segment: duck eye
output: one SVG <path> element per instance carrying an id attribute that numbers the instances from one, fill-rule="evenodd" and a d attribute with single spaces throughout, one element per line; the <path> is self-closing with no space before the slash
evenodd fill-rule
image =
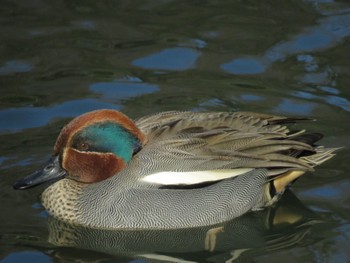
<path id="1" fill-rule="evenodd" d="M 89 148 L 89 144 L 85 142 L 82 142 L 77 145 L 77 149 L 80 151 L 87 151 Z"/>

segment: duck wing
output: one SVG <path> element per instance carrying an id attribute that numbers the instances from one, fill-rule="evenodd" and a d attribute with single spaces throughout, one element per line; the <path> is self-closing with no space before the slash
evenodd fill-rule
<path id="1" fill-rule="evenodd" d="M 162 132 L 163 135 L 170 136 L 181 130 L 192 129 L 200 127 L 209 130 L 223 128 L 221 129 L 228 128 L 238 130 L 243 132 L 254 131 L 269 131 L 287 133 L 288 131 L 287 127 L 282 126 L 279 124 L 284 124 L 304 119 L 306 118 L 292 118 L 280 116 L 249 112 L 219 112 L 201 113 L 185 112 L 169 111 L 139 118 L 141 119 L 136 120 L 136 125 L 145 133 L 149 136 L 153 135 L 158 136 L 160 135 L 156 132 L 166 131 L 166 133 Z"/>
<path id="2" fill-rule="evenodd" d="M 302 118 L 291 118 L 265 114 L 245 112 L 227 113 L 229 112 L 209 113 L 175 112 L 165 112 L 142 118 L 136 121 L 136 125 L 148 136 L 148 142 L 144 147 L 135 157 L 143 168 L 141 181 L 171 187 L 175 186 L 186 187 L 216 182 L 248 173 L 254 169 L 263 168 L 268 170 L 268 176 L 275 177 L 290 171 L 303 171 L 312 170 L 314 166 L 332 157 L 332 149 L 319 150 L 313 143 L 322 137 L 319 133 L 311 134 L 302 134 L 304 130 L 291 132 L 285 124 L 302 120 Z"/>

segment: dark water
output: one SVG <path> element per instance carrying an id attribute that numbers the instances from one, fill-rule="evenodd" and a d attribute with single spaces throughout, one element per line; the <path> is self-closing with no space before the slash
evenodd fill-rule
<path id="1" fill-rule="evenodd" d="M 263 1 L 73 1 L 26 1 L 2 0 L 0 7 L 0 205 L 0 258 L 2 262 L 222 262 L 291 262 L 350 262 L 350 165 L 349 161 L 350 63 L 350 3 L 346 1 L 317 0 Z M 248 215 L 218 227 L 216 237 L 210 228 L 168 232 L 101 232 L 68 226 L 49 218 L 39 203 L 40 188 L 16 193 L 12 188 L 13 181 L 40 167 L 50 155 L 54 141 L 61 127 L 74 116 L 99 108 L 111 108 L 120 110 L 134 118 L 150 113 L 168 110 L 219 111 L 260 111 L 266 113 L 305 116 L 319 120 L 303 124 L 308 129 L 325 133 L 324 144 L 328 146 L 345 146 L 335 158 L 305 176 L 294 185 L 293 190 L 298 199 L 291 194 L 286 195 L 277 207 Z"/>

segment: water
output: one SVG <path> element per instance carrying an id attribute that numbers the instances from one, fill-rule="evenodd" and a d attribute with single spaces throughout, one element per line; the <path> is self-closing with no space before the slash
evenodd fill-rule
<path id="1" fill-rule="evenodd" d="M 82 260 L 110 262 L 280 262 L 282 257 L 285 262 L 350 262 L 350 192 L 349 163 L 350 59 L 350 3 L 346 1 L 319 0 L 277 1 L 126 1 L 117 2 L 75 1 L 25 1 L 3 0 L 0 9 L 0 177 L 0 204 L 0 258 L 2 262 L 73 262 Z M 14 191 L 11 186 L 15 180 L 39 168 L 51 154 L 53 144 L 61 127 L 74 116 L 99 108 L 111 108 L 119 110 L 134 118 L 150 113 L 168 110 L 217 111 L 259 111 L 267 113 L 304 116 L 317 119 L 317 122 L 305 122 L 303 126 L 326 135 L 323 141 L 326 146 L 345 146 L 335 158 L 305 176 L 294 185 L 293 190 L 297 198 L 288 193 L 276 207 L 242 217 L 217 228 L 216 240 L 209 234 L 211 229 L 197 229 L 182 231 L 117 232 L 111 233 L 67 226 L 50 218 L 41 206 L 39 200 L 40 188 L 26 191 Z"/>

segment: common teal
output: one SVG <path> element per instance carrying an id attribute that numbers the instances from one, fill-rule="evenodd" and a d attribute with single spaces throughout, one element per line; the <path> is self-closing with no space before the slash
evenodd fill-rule
<path id="1" fill-rule="evenodd" d="M 170 111 L 144 117 L 134 122 L 120 112 L 106 109 L 86 113 L 74 119 L 62 129 L 55 144 L 52 158 L 43 169 L 14 183 L 14 189 L 26 189 L 47 182 L 51 183 L 42 194 L 42 204 L 52 216 L 67 222 L 94 228 L 111 229 L 176 229 L 214 225 L 237 217 L 249 211 L 261 209 L 276 202 L 288 186 L 304 173 L 334 156 L 335 148 L 327 148 L 313 144 L 323 137 L 318 133 L 304 133 L 304 130 L 290 131 L 285 125 L 302 119 L 247 112 L 219 112 L 199 113 Z"/>

